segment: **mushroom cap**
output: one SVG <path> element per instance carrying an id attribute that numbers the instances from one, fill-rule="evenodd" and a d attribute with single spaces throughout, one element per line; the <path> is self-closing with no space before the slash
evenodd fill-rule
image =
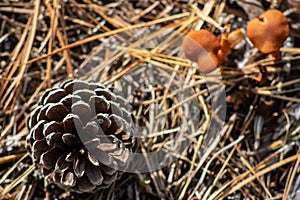
<path id="1" fill-rule="evenodd" d="M 211 53 L 217 55 L 218 50 L 220 49 L 220 45 L 219 40 L 214 34 L 206 30 L 200 30 L 198 31 L 192 31 L 188 33 L 184 39 L 182 44 L 182 48 L 184 52 L 186 57 L 192 61 L 197 62 L 199 57 L 203 56 L 205 54 Z"/>
<path id="2" fill-rule="evenodd" d="M 212 53 L 208 53 L 208 55 L 206 55 L 198 57 L 197 63 L 199 68 L 199 71 L 206 74 L 207 73 L 209 73 L 213 71 L 217 68 L 219 63 L 217 55 L 216 55 Z"/>
<path id="3" fill-rule="evenodd" d="M 280 10 L 272 9 L 265 12 L 257 18 L 253 19 L 248 23 L 247 28 L 247 35 L 250 40 L 254 45 L 256 47 L 263 53 L 270 53 L 278 51 L 285 41 L 289 34 L 289 29 L 288 22 L 286 18 Z"/>

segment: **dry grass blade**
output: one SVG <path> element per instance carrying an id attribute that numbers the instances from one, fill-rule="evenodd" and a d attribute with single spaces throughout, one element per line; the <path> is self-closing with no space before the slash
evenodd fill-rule
<path id="1" fill-rule="evenodd" d="M 232 157 L 233 154 L 236 149 L 236 147 L 232 149 L 229 155 L 225 161 L 221 169 L 218 174 L 214 180 L 214 181 L 204 194 L 202 199 L 204 200 L 208 199 L 209 196 L 213 188 L 213 186 L 214 188 L 219 180 L 220 177 L 221 179 L 222 174 L 226 173 L 224 171 L 226 167 L 228 164 L 228 163 Z"/>
<path id="2" fill-rule="evenodd" d="M 6 71 L 8 73 L 4 74 L 4 78 L 5 82 L 2 84 L 2 88 L 1 89 L 0 94 L 2 97 L 0 104 L 1 102 L 2 106 L 6 100 L 7 96 L 11 93 L 11 91 L 14 87 L 15 84 L 11 84 L 11 85 L 8 89 L 7 87 L 10 81 L 14 80 L 16 80 L 12 78 L 14 73 L 16 72 L 18 68 L 21 61 L 20 51 L 22 47 L 24 44 L 26 36 L 27 36 L 29 27 L 31 22 L 31 17 L 28 21 L 28 22 L 20 40 L 15 50 L 14 54 L 12 58 L 12 61 L 8 67 Z M 14 64 L 12 63 L 15 62 Z"/>
<path id="3" fill-rule="evenodd" d="M 54 0 L 53 4 L 54 8 L 53 10 L 50 4 L 51 3 L 46 3 L 47 7 L 49 10 L 51 21 L 51 25 L 49 31 L 50 39 L 49 37 L 48 48 L 48 53 L 49 55 L 52 51 L 54 38 L 55 38 L 57 29 L 58 21 L 58 14 L 59 16 L 58 9 L 58 1 L 56 0 Z M 50 56 L 48 57 L 47 58 L 46 77 L 47 86 L 50 87 L 51 87 L 51 73 L 52 63 L 51 56 Z"/>
<path id="4" fill-rule="evenodd" d="M 204 179 L 208 169 L 210 166 L 210 165 L 214 159 L 222 153 L 227 150 L 231 148 L 241 142 L 244 138 L 244 136 L 239 137 L 236 141 L 235 141 L 221 149 L 213 155 L 211 159 L 208 162 L 204 168 L 203 171 L 201 178 L 200 177 L 199 181 L 195 187 L 195 188 L 189 198 L 190 200 L 192 197 L 198 189 L 201 184 L 203 184 Z"/>
<path id="5" fill-rule="evenodd" d="M 26 178 L 27 178 L 27 176 L 33 172 L 35 168 L 36 167 L 32 165 L 32 166 L 29 167 L 25 172 L 12 182 L 1 192 L 0 197 L 2 197 L 2 198 L 14 188 L 19 184 Z"/>
<path id="6" fill-rule="evenodd" d="M 287 183 L 284 191 L 283 198 L 284 199 L 288 199 L 288 197 L 290 193 L 292 186 L 292 185 L 297 174 L 297 170 L 299 166 L 300 162 L 300 159 L 298 158 L 295 163 L 293 167 L 294 168 L 291 168 L 290 174 L 288 180 L 288 185 Z M 298 154 L 300 154 L 299 150 L 297 153 Z"/>
<path id="7" fill-rule="evenodd" d="M 75 42 L 66 46 L 61 48 L 54 51 L 49 54 L 44 55 L 39 57 L 35 59 L 33 59 L 26 63 L 26 64 L 30 64 L 38 61 L 48 57 L 56 54 L 67 49 L 73 48 L 78 46 L 92 41 L 97 40 L 104 37 L 110 36 L 123 32 L 131 30 L 138 28 L 147 27 L 152 25 L 161 23 L 172 20 L 179 19 L 185 17 L 189 15 L 189 13 L 183 13 L 181 14 L 176 15 L 168 17 L 167 17 L 153 21 L 144 23 L 141 23 L 136 25 L 132 25 L 127 27 L 121 28 L 103 33 L 89 37 L 77 42 Z"/>
<path id="8" fill-rule="evenodd" d="M 0 11 L 9 12 L 23 14 L 33 14 L 34 12 L 33 10 L 20 8 L 12 7 L 0 7 Z"/>
<path id="9" fill-rule="evenodd" d="M 10 155 L 2 157 L 0 157 L 0 165 L 14 161 L 20 158 L 25 155 L 24 153 L 22 154 Z"/>
<path id="10" fill-rule="evenodd" d="M 213 25 L 221 31 L 223 32 L 226 30 L 218 24 L 215 20 L 208 16 L 211 11 L 214 7 L 215 1 L 211 1 L 213 0 L 209 1 L 206 5 L 205 3 L 205 6 L 203 10 L 203 12 L 194 4 L 192 5 L 192 9 L 194 9 L 194 11 L 200 18 L 209 23 Z M 201 24 L 202 26 L 202 23 Z M 200 27 L 199 28 L 200 30 Z"/>
<path id="11" fill-rule="evenodd" d="M 199 151 L 203 142 L 206 132 L 209 127 L 211 121 L 211 117 L 209 113 L 208 108 L 206 104 L 202 95 L 199 96 L 203 109 L 204 107 L 205 118 L 205 122 L 201 128 L 200 131 L 200 136 L 197 142 L 197 146 L 196 146 L 192 160 L 192 163 L 189 171 L 190 175 L 188 179 L 187 179 L 183 189 L 180 194 L 179 199 L 183 199 L 185 195 L 187 189 L 192 180 L 193 174 L 194 174 L 198 171 L 196 170 L 195 169 L 196 160 Z M 198 163 L 197 166 L 202 166 L 203 163 Z M 204 155 L 203 157 L 205 157 Z"/>
<path id="12" fill-rule="evenodd" d="M 262 176 L 263 175 L 275 169 L 287 164 L 296 160 L 300 158 L 300 155 L 295 155 L 281 161 L 263 169 L 262 170 L 255 173 L 254 176 L 247 178 L 236 185 L 230 188 L 229 193 L 224 195 L 226 195 L 230 194 L 234 192 L 249 183 L 256 179 L 256 177 Z"/>
<path id="13" fill-rule="evenodd" d="M 266 193 L 268 196 L 268 198 L 271 198 L 272 196 L 270 192 L 267 188 L 265 183 L 263 182 L 264 181 L 259 178 L 261 177 L 257 177 L 256 174 L 256 173 L 252 167 L 248 161 L 247 163 L 247 160 L 242 157 L 241 159 L 244 164 L 245 162 L 245 164 L 254 176 L 255 176 L 259 183 L 266 192 Z"/>

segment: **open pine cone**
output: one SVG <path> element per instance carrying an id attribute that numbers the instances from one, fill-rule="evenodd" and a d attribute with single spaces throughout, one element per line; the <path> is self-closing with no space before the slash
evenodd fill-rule
<path id="1" fill-rule="evenodd" d="M 103 85 L 76 80 L 68 80 L 59 86 L 46 90 L 39 100 L 39 104 L 29 117 L 27 122 L 27 126 L 30 132 L 27 138 L 27 149 L 32 156 L 34 162 L 40 169 L 48 182 L 57 184 L 60 187 L 69 191 L 81 192 L 92 192 L 98 189 L 105 188 L 117 179 L 121 172 L 127 167 L 134 143 L 135 139 L 133 133 L 131 115 L 129 111 L 129 106 L 123 98 L 115 94 Z"/>

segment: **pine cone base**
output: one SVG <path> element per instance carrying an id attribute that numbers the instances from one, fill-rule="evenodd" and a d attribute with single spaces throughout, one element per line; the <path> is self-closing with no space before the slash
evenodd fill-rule
<path id="1" fill-rule="evenodd" d="M 29 132 L 27 139 L 26 146 L 32 157 L 34 163 L 42 172 L 46 179 L 50 183 L 54 183 L 63 189 L 80 193 L 93 191 L 110 186 L 112 182 L 116 181 L 122 170 L 126 169 L 130 158 L 135 141 L 132 125 L 132 118 L 129 109 L 129 104 L 122 97 L 115 94 L 108 88 L 100 84 L 76 80 L 68 80 L 59 86 L 46 90 L 40 99 L 38 105 L 28 118 L 27 125 Z"/>

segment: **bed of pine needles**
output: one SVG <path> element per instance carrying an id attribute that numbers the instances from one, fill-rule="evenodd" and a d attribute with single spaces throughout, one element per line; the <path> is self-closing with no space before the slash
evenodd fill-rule
<path id="1" fill-rule="evenodd" d="M 133 0 L 112 1 L 74 0 L 26 0 L 18 1 L 0 0 L 0 199 L 48 199 L 206 199 L 300 199 L 300 34 L 300 1 L 264 0 L 252 1 L 218 0 L 183 0 L 179 1 Z M 74 78 L 127 88 L 123 92 L 133 106 L 133 113 L 148 135 L 144 138 L 139 140 L 138 151 L 145 153 L 162 149 L 171 153 L 176 159 L 162 168 L 153 171 L 148 164 L 149 172 L 124 173 L 120 179 L 107 189 L 93 194 L 77 194 L 61 190 L 54 185 L 47 185 L 33 164 L 31 159 L 25 148 L 27 134 L 26 119 L 35 107 L 40 95 L 48 88 L 59 84 L 65 80 Z M 182 38 L 188 31 L 196 29 L 206 29 L 219 36 L 228 24 L 233 31 L 239 28 L 244 31 L 248 21 L 271 7 L 283 11 L 289 21 L 291 33 L 281 50 L 282 58 L 275 60 L 263 55 L 246 39 L 242 41 L 233 49 L 226 62 L 217 70 L 207 75 L 199 73 L 196 66 L 185 58 L 180 46 Z M 184 136 L 190 143 L 180 152 L 172 152 L 171 146 L 176 144 L 174 137 L 187 127 L 189 131 L 183 131 Z M 179 100 L 174 94 L 184 92 L 185 98 Z M 195 117 L 197 121 L 185 120 L 185 114 Z M 167 88 L 165 84 L 174 85 L 175 89 Z M 155 85 L 152 80 L 159 80 Z"/>

